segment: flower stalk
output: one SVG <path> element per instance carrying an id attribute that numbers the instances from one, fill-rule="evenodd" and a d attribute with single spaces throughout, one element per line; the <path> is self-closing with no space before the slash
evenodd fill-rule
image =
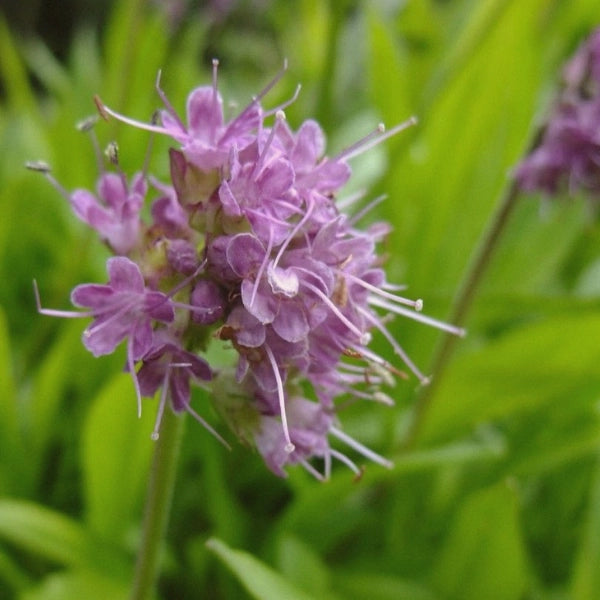
<path id="1" fill-rule="evenodd" d="M 147 493 L 143 527 L 130 600 L 147 600 L 154 597 L 154 592 L 159 572 L 161 550 L 169 519 L 177 468 L 184 428 L 185 418 L 172 411 L 165 411 L 161 426 L 161 436 L 156 440 Z"/>
<path id="2" fill-rule="evenodd" d="M 493 254 L 515 208 L 519 197 L 520 190 L 517 182 L 513 181 L 501 201 L 487 228 L 481 238 L 453 302 L 450 314 L 449 321 L 460 327 L 464 325 L 476 294 L 490 264 Z M 435 395 L 436 390 L 454 351 L 458 337 L 447 332 L 443 336 L 435 352 L 430 373 L 435 373 L 428 386 L 423 386 L 415 404 L 412 422 L 404 443 L 406 449 L 415 445 Z"/>

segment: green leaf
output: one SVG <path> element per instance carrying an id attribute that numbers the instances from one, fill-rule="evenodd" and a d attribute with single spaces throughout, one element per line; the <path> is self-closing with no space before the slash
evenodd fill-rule
<path id="1" fill-rule="evenodd" d="M 87 512 L 86 519 L 90 528 L 106 539 L 120 542 L 136 517 L 136 510 L 140 505 L 145 487 L 153 444 L 150 436 L 154 420 L 154 412 L 149 405 L 143 410 L 141 419 L 137 418 L 136 400 L 132 378 L 120 372 L 100 391 L 93 403 L 84 426 L 82 446 L 82 461 Z"/>
<path id="2" fill-rule="evenodd" d="M 38 555 L 48 560 L 65 566 L 80 567 L 98 572 L 123 576 L 127 573 L 128 567 L 123 555 L 116 547 L 104 545 L 96 540 L 82 525 L 62 514 L 34 503 L 26 501 L 5 499 L 0 501 L 0 538 L 24 550 Z"/>
<path id="3" fill-rule="evenodd" d="M 526 558 L 518 520 L 518 505 L 515 491 L 505 482 L 491 488 L 476 492 L 469 497 L 460 507 L 443 546 L 433 573 L 433 581 L 436 589 L 446 598 L 461 600 L 520 600 L 523 596 L 527 580 Z"/>
<path id="4" fill-rule="evenodd" d="M 388 575 L 383 575 L 376 573 L 351 572 L 340 575 L 336 578 L 337 586 L 343 591 L 345 600 L 362 600 L 366 598 L 370 600 L 441 600 L 441 597 L 432 591 L 426 586 L 418 582 Z"/>
<path id="5" fill-rule="evenodd" d="M 0 14 L 0 77 L 5 88 L 9 105 L 16 110 L 28 112 L 32 115 L 37 115 L 35 96 L 33 90 L 28 81 L 27 72 L 14 39 L 2 14 Z"/>
<path id="6" fill-rule="evenodd" d="M 411 116 L 414 109 L 410 104 L 408 92 L 411 88 L 408 81 L 407 62 L 388 23 L 383 22 L 382 18 L 372 9 L 368 15 L 369 46 L 371 67 L 368 71 L 370 75 L 371 98 L 374 105 L 378 107 L 385 122 L 391 126 Z"/>
<path id="7" fill-rule="evenodd" d="M 129 597 L 129 588 L 127 584 L 114 579 L 110 579 L 89 571 L 73 570 L 64 572 L 51 574 L 44 579 L 40 585 L 22 595 L 19 600 L 71 600 L 77 598 L 88 600 L 124 600 Z"/>
<path id="8" fill-rule="evenodd" d="M 4 312 L 0 306 L 0 455 L 3 459 L 0 463 L 0 490 L 12 487 L 9 483 L 18 472 L 14 460 L 21 460 L 21 447 L 18 427 L 17 404 L 15 385 L 12 370 L 12 359 L 10 347 L 10 339 Z"/>
<path id="9" fill-rule="evenodd" d="M 223 542 L 215 538 L 211 538 L 206 542 L 207 546 L 236 577 L 253 598 L 260 600 L 280 600 L 284 598 L 288 600 L 309 600 L 313 597 L 301 591 L 275 571 L 247 552 L 231 549 Z"/>
<path id="10" fill-rule="evenodd" d="M 600 374 L 597 367 L 600 360 L 600 317 L 596 314 L 574 314 L 570 312 L 523 326 L 507 333 L 488 345 L 464 353 L 450 365 L 431 405 L 422 433 L 422 439 L 448 438 L 486 419 L 500 418 L 522 412 L 535 410 L 558 398 L 568 398 L 583 390 L 589 395 L 600 388 Z"/>
<path id="11" fill-rule="evenodd" d="M 597 598 L 600 587 L 600 461 L 598 463 L 589 498 L 589 507 L 586 521 L 582 530 L 581 541 L 574 565 L 571 600 L 593 600 Z"/>
<path id="12" fill-rule="evenodd" d="M 0 549 L 0 585 L 3 590 L 21 591 L 29 587 L 31 582 L 29 578 L 17 561 L 6 552 Z"/>
<path id="13" fill-rule="evenodd" d="M 290 581 L 314 597 L 322 598 L 326 597 L 330 589 L 330 576 L 329 571 L 314 550 L 295 536 L 288 534 L 284 534 L 277 542 L 278 566 L 283 575 Z"/>
<path id="14" fill-rule="evenodd" d="M 54 344 L 47 348 L 41 364 L 35 374 L 30 401 L 27 408 L 28 416 L 28 438 L 30 457 L 33 462 L 41 463 L 48 444 L 54 433 L 53 425 L 57 420 L 62 403 L 73 381 L 63 365 L 75 365 L 77 355 L 82 353 L 81 346 L 81 323 L 73 321 L 65 324 Z"/>

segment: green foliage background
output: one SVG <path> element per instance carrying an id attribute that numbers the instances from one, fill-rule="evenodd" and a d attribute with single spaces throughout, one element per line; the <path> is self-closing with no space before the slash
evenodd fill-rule
<path id="1" fill-rule="evenodd" d="M 79 343 L 83 323 L 37 315 L 31 282 L 36 277 L 46 306 L 68 308 L 69 290 L 79 282 L 104 281 L 105 249 L 73 216 L 64 200 L 42 178 L 22 168 L 26 160 L 44 159 L 67 189 L 93 185 L 97 170 L 89 141 L 73 124 L 94 112 L 93 94 L 129 115 L 146 120 L 160 104 L 153 88 L 157 71 L 162 68 L 164 89 L 182 113 L 189 90 L 210 80 L 210 57 L 221 58 L 220 88 L 242 106 L 289 59 L 290 71 L 266 101 L 271 107 L 289 97 L 299 81 L 303 86 L 299 100 L 285 112 L 293 127 L 314 115 L 329 135 L 329 154 L 368 132 L 381 120 L 391 126 L 415 113 L 420 125 L 353 161 L 356 187 L 389 194 L 378 212 L 395 226 L 386 249 L 390 279 L 409 284 L 410 296 L 424 298 L 427 313 L 444 318 L 480 238 L 510 183 L 510 175 L 552 102 L 561 64 L 600 20 L 597 0 L 461 0 L 240 2 L 225 21 L 212 21 L 200 7 L 175 28 L 158 3 L 116 2 L 100 35 L 92 26 L 79 26 L 66 63 L 58 62 L 39 39 L 20 39 L 0 21 L 0 258 L 0 598 L 35 600 L 126 598 L 131 583 L 152 446 L 153 401 L 147 401 L 142 419 L 137 420 L 131 379 L 122 372 L 124 354 L 94 360 Z M 522 196 L 494 257 L 467 321 L 468 333 L 439 381 L 413 445 L 404 444 L 418 393 L 415 381 L 400 382 L 394 391 L 396 407 L 356 406 L 343 415 L 345 430 L 396 462 L 391 472 L 369 464 L 360 482 L 342 467 L 323 485 L 296 469 L 283 481 L 267 471 L 258 455 L 238 445 L 228 453 L 192 420 L 187 425 L 159 587 L 159 598 L 204 598 L 424 600 L 593 600 L 600 595 L 600 233 L 596 216 L 583 198 L 548 203 Z M 417 363 L 427 368 L 441 334 L 422 325 L 397 319 L 390 328 Z M 148 135 L 110 123 L 97 128 L 104 143 L 117 136 L 124 170 L 142 163 Z M 160 156 L 168 142 L 156 139 L 154 171 L 167 174 Z M 217 424 L 205 398 L 198 391 L 194 406 Z"/>

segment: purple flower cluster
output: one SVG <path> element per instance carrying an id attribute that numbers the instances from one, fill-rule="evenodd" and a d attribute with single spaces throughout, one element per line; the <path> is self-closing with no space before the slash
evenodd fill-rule
<path id="1" fill-rule="evenodd" d="M 335 198 L 350 176 L 348 159 L 411 124 L 412 120 L 385 133 L 381 127 L 354 146 L 332 158 L 324 157 L 325 141 L 320 125 L 309 119 L 294 132 L 285 121 L 284 106 L 265 111 L 260 102 L 278 78 L 235 117 L 227 121 L 217 83 L 217 65 L 215 61 L 212 85 L 199 87 L 188 96 L 186 121 L 179 117 L 157 84 L 158 92 L 165 105 L 158 122 L 140 123 L 114 112 L 96 99 L 100 114 L 171 138 L 177 146 L 169 151 L 170 181 L 164 184 L 143 171 L 128 179 L 113 159 L 114 172 L 101 172 L 96 195 L 83 189 L 66 194 L 77 216 L 96 230 L 116 256 L 108 259 L 108 285 L 81 284 L 72 292 L 72 302 L 87 312 L 55 311 L 38 307 L 42 313 L 61 316 L 89 316 L 94 320 L 84 333 L 84 344 L 95 356 L 110 353 L 126 339 L 128 369 L 133 377 L 141 407 L 141 396 L 152 396 L 160 390 L 160 403 L 154 437 L 158 437 L 161 416 L 168 399 L 174 411 L 188 411 L 215 433 L 190 406 L 190 382 L 210 387 L 215 407 L 241 439 L 256 447 L 274 473 L 283 476 L 287 465 L 299 463 L 320 479 L 328 477 L 333 457 L 359 472 L 353 461 L 329 444 L 334 437 L 364 456 L 388 467 L 390 463 L 341 431 L 336 414 L 342 396 L 392 403 L 381 388 L 403 373 L 367 347 L 373 332 L 380 332 L 422 384 L 428 381 L 385 328 L 390 316 L 396 313 L 458 334 L 462 331 L 420 314 L 422 302 L 404 299 L 386 279 L 375 245 L 389 232 L 386 224 L 376 223 L 363 232 L 355 225 L 364 210 L 351 219 L 340 212 Z M 211 342 L 223 342 L 235 351 L 232 367 L 213 370 L 200 355 Z M 154 194 L 148 224 L 139 215 L 146 195 Z M 323 474 L 312 465 L 315 458 L 322 462 Z"/>
<path id="2" fill-rule="evenodd" d="M 570 194 L 581 191 L 593 196 L 600 194 L 600 29 L 596 29 L 566 66 L 563 74 L 564 86 L 537 145 L 516 169 L 515 176 L 518 184 L 524 191 L 538 191 L 552 196 L 565 190 Z"/>

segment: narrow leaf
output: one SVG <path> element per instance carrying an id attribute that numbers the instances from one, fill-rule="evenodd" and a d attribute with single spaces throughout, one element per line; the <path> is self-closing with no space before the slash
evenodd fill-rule
<path id="1" fill-rule="evenodd" d="M 236 577 L 253 598 L 260 600 L 280 600 L 284 598 L 288 600 L 308 600 L 312 597 L 299 590 L 275 571 L 253 556 L 246 552 L 229 548 L 225 543 L 215 538 L 211 538 L 205 544 Z"/>
<path id="2" fill-rule="evenodd" d="M 523 597 L 526 584 L 526 561 L 524 548 L 519 527 L 516 494 L 509 485 L 502 483 L 491 488 L 476 492 L 461 505 L 441 552 L 433 577 L 435 586 L 445 597 L 460 600 L 518 600 Z"/>

